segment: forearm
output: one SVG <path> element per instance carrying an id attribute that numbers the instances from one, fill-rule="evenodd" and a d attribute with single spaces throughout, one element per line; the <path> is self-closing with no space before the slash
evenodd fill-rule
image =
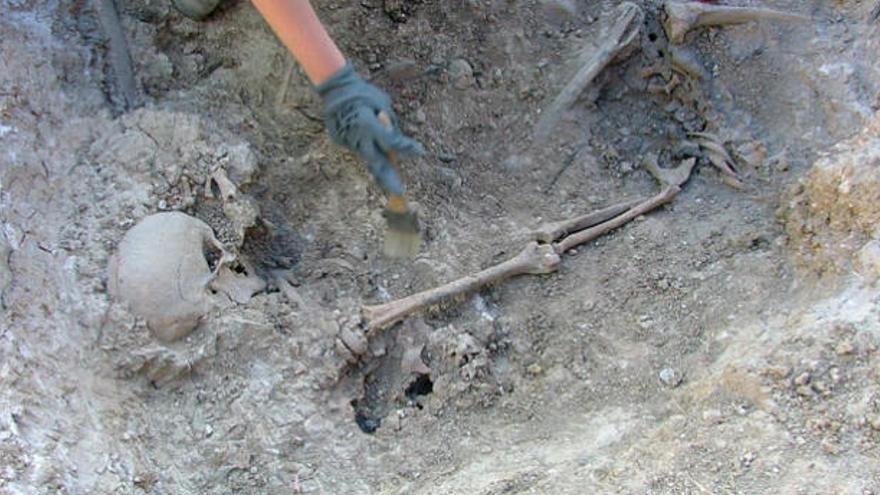
<path id="1" fill-rule="evenodd" d="M 294 56 L 300 64 L 313 84 L 319 84 L 325 81 L 345 65 L 345 58 L 324 28 L 308 0 L 252 0 L 253 4 L 266 20 L 278 37 Z"/>

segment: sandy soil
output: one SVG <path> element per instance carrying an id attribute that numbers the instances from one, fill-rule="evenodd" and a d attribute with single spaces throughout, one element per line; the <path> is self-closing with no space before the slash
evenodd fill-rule
<path id="1" fill-rule="evenodd" d="M 761 5 L 810 17 L 802 23 L 761 22 L 695 30 L 676 48 L 665 41 L 660 1 L 637 1 L 646 15 L 633 51 L 602 71 L 544 140 L 532 133 L 542 111 L 575 73 L 580 55 L 596 49 L 620 1 L 315 1 L 321 16 L 355 66 L 394 97 L 404 129 L 425 143 L 427 154 L 403 166 L 425 228 L 425 248 L 415 260 L 397 261 L 382 257 L 383 197 L 355 157 L 331 143 L 319 118 L 320 106 L 305 78 L 247 1 L 229 1 L 203 23 L 186 19 L 161 0 L 73 2 L 0 0 L 0 452 L 0 493 L 322 493 L 503 494 L 524 493 L 880 493 L 880 288 L 880 201 L 880 22 L 870 16 L 877 2 L 768 0 Z M 144 321 L 108 294 L 108 264 L 125 233 L 148 214 L 179 210 L 205 221 L 237 260 L 236 273 L 266 282 L 250 297 L 222 296 L 189 337 L 169 344 L 156 339 Z M 517 253 L 535 226 L 657 192 L 645 163 L 670 167 L 691 156 L 699 157 L 697 171 L 673 203 L 566 255 L 557 274 L 516 278 L 401 323 L 370 341 L 368 351 L 353 364 L 337 348 L 337 334 L 358 319 L 360 305 L 392 300 L 489 266 Z M 732 187 L 687 133 L 712 132 L 733 158 L 744 187 Z M 235 183 L 236 197 L 217 195 L 217 173 Z"/>

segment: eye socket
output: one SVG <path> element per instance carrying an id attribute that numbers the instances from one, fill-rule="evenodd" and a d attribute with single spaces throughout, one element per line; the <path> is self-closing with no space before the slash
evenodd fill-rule
<path id="1" fill-rule="evenodd" d="M 205 240 L 202 245 L 202 253 L 209 267 L 212 272 L 216 270 L 222 257 L 222 251 L 208 240 Z"/>

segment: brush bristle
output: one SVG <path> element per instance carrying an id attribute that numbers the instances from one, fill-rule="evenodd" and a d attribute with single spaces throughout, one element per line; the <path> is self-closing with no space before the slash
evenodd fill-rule
<path id="1" fill-rule="evenodd" d="M 394 258 L 414 258 L 419 252 L 421 243 L 421 239 L 419 233 L 409 232 L 403 232 L 389 229 L 386 233 L 383 252 L 386 256 Z"/>

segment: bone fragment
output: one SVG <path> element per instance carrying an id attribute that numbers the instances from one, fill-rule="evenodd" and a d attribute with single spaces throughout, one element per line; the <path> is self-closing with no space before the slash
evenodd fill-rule
<path id="1" fill-rule="evenodd" d="M 733 168 L 734 160 L 727 151 L 721 142 L 720 138 L 714 134 L 703 132 L 695 132 L 688 135 L 697 139 L 695 140 L 705 155 L 714 166 L 727 177 L 731 179 L 729 183 L 732 185 L 737 184 L 742 185 L 736 172 Z"/>
<path id="2" fill-rule="evenodd" d="M 584 54 L 579 61 L 580 68 L 544 112 L 534 131 L 536 137 L 542 138 L 547 136 L 562 114 L 574 103 L 577 98 L 596 76 L 637 38 L 644 16 L 642 9 L 638 6 L 630 2 L 624 2 L 618 8 L 615 23 L 601 35 L 603 41 L 597 50 L 585 50 Z"/>
<path id="3" fill-rule="evenodd" d="M 220 198 L 216 198 L 225 201 L 235 200 L 238 195 L 238 190 L 236 186 L 229 178 L 225 170 L 220 168 L 211 174 L 210 179 L 217 187 Z M 206 197 L 212 198 L 214 197 L 213 188 L 211 187 L 207 187 L 205 191 Z M 210 182 L 208 186 L 213 185 Z"/>
<path id="4" fill-rule="evenodd" d="M 545 243 L 551 243 L 571 233 L 585 229 L 609 220 L 644 201 L 643 199 L 635 199 L 616 204 L 594 212 L 569 219 L 555 222 L 546 223 L 538 227 L 531 235 L 534 240 Z"/>
<path id="5" fill-rule="evenodd" d="M 523 274 L 547 274 L 556 271 L 561 260 L 551 246 L 530 242 L 519 254 L 513 258 L 475 274 L 466 276 L 441 286 L 411 295 L 385 304 L 361 307 L 362 319 L 368 335 L 391 326 L 408 316 L 423 309 L 460 295 L 466 294 L 511 277 Z"/>
<path id="6" fill-rule="evenodd" d="M 649 161 L 645 163 L 644 167 L 660 184 L 662 188 L 671 185 L 682 186 L 689 178 L 692 171 L 696 164 L 696 158 L 692 157 L 681 162 L 680 165 L 674 168 L 661 168 L 656 161 Z"/>
<path id="7" fill-rule="evenodd" d="M 669 41 L 673 44 L 679 44 L 683 42 L 686 35 L 689 31 L 697 27 L 740 24 L 760 20 L 801 21 L 809 20 L 808 16 L 762 8 L 724 6 L 693 2 L 684 2 L 669 0 L 663 5 L 667 16 L 663 24 Z"/>
<path id="8" fill-rule="evenodd" d="M 702 79 L 706 80 L 710 79 L 709 73 L 702 64 L 694 51 L 684 47 L 677 47 L 669 45 L 668 50 L 670 63 L 673 69 L 684 75 L 698 80 Z"/>

